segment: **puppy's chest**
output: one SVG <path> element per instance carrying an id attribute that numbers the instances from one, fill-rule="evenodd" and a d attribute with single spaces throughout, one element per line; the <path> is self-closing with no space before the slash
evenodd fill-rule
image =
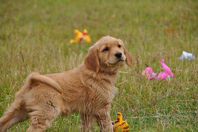
<path id="1" fill-rule="evenodd" d="M 90 102 L 94 106 L 96 107 L 103 106 L 103 105 L 111 103 L 114 97 L 116 92 L 115 92 L 116 90 L 113 84 L 106 82 L 99 81 L 97 82 L 96 82 L 90 85 L 88 93 L 88 99 L 89 97 L 88 102 Z"/>

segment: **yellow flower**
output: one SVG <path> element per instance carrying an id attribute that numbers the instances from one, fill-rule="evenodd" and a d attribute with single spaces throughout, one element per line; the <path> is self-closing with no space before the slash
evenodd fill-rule
<path id="1" fill-rule="evenodd" d="M 127 122 L 125 121 L 124 120 L 123 116 L 121 112 L 118 112 L 117 116 L 117 120 L 114 122 L 113 123 L 114 132 L 129 132 L 129 126 Z"/>
<path id="2" fill-rule="evenodd" d="M 79 44 L 83 42 L 81 41 L 84 41 L 89 44 L 91 43 L 91 39 L 90 35 L 89 35 L 87 30 L 85 28 L 83 32 L 81 32 L 77 29 L 75 29 L 74 32 L 75 36 L 73 40 L 72 38 L 70 41 L 71 44 Z"/>

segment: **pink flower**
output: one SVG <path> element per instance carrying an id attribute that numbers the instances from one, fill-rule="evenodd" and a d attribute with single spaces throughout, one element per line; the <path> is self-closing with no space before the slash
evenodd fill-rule
<path id="1" fill-rule="evenodd" d="M 160 62 L 164 71 L 165 72 L 160 72 L 157 77 L 158 80 L 166 80 L 172 78 L 174 78 L 174 75 L 169 67 L 165 64 L 164 59 L 162 59 L 161 62 Z"/>
<path id="2" fill-rule="evenodd" d="M 152 80 L 155 79 L 157 74 L 155 73 L 151 67 L 147 67 L 143 72 L 142 74 L 146 76 L 148 80 Z"/>
<path id="3" fill-rule="evenodd" d="M 174 75 L 170 68 L 165 64 L 164 60 L 163 58 L 160 62 L 164 71 L 159 73 L 160 74 L 155 73 L 151 67 L 147 67 L 143 72 L 143 75 L 147 77 L 148 80 L 155 80 L 153 79 L 158 80 L 168 80 L 166 79 L 174 78 Z"/>

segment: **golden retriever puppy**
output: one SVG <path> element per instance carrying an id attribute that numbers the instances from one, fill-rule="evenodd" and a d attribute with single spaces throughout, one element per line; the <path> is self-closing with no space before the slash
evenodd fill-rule
<path id="1" fill-rule="evenodd" d="M 42 132 L 49 128 L 53 120 L 60 115 L 66 115 L 71 114 L 76 112 L 80 113 L 82 122 L 82 131 L 85 132 L 91 131 L 91 127 L 94 120 L 96 120 L 99 125 L 102 132 L 112 132 L 113 128 L 111 122 L 110 114 L 111 104 L 114 97 L 115 91 L 115 84 L 118 71 L 124 64 L 125 62 L 129 65 L 131 65 L 131 57 L 128 52 L 125 48 L 121 40 L 109 36 L 105 36 L 99 40 L 91 47 L 90 46 L 89 52 L 83 64 L 76 68 L 71 70 L 53 74 L 42 75 L 38 73 L 33 73 L 28 76 L 26 82 L 22 88 L 17 93 L 14 101 L 10 107 L 0 120 L 0 131 L 3 132 L 5 131 L 13 125 L 21 121 L 25 120 L 29 118 L 31 123 L 27 131 L 30 132 Z"/>

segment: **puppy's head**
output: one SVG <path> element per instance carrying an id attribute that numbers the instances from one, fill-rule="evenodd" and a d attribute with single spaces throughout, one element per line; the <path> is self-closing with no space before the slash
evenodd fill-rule
<path id="1" fill-rule="evenodd" d="M 99 72 L 100 69 L 117 69 L 122 66 L 126 61 L 126 64 L 130 66 L 132 62 L 130 54 L 128 52 L 124 46 L 123 41 L 119 39 L 114 38 L 110 36 L 105 36 L 99 40 L 91 47 L 90 47 L 88 55 L 85 60 L 85 64 L 87 67 L 89 69 L 96 72 Z"/>

